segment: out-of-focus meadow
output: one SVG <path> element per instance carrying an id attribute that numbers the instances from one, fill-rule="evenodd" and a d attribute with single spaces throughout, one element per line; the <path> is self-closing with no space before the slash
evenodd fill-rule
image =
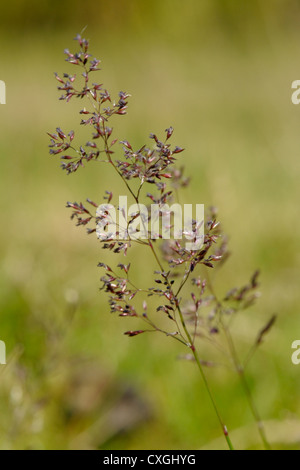
<path id="1" fill-rule="evenodd" d="M 0 199 L 1 203 L 0 336 L 7 346 L 7 366 L 0 366 L 0 448 L 5 449 L 66 449 L 89 448 L 112 449 L 192 449 L 224 446 L 204 388 L 194 365 L 176 359 L 183 351 L 178 343 L 156 335 L 129 338 L 121 334 L 135 323 L 110 314 L 106 295 L 99 291 L 101 274 L 97 264 L 100 260 L 112 261 L 95 240 L 70 221 L 66 201 L 84 201 L 87 196 L 100 202 L 105 189 L 121 190 L 108 170 L 91 163 L 74 175 L 67 176 L 59 169 L 59 159 L 48 155 L 48 132 L 59 126 L 67 131 L 78 125 L 80 103 L 59 102 L 53 72 L 75 72 L 64 60 L 63 48 L 75 49 L 73 38 L 86 25 L 93 55 L 103 60 L 98 80 L 114 93 L 124 89 L 131 94 L 128 115 L 115 121 L 116 136 L 127 139 L 137 147 L 147 143 L 150 131 L 161 135 L 170 124 L 175 128 L 173 142 L 187 150 L 180 157 L 193 181 L 186 191 L 186 202 L 217 206 L 232 254 L 216 279 L 217 290 L 222 294 L 232 286 L 245 284 L 256 267 L 261 269 L 261 297 L 257 304 L 238 318 L 235 329 L 242 353 L 250 347 L 259 330 L 274 312 L 278 314 L 277 322 L 249 367 L 249 382 L 274 448 L 300 448 L 300 368 L 291 363 L 291 343 L 300 337 L 299 280 L 300 108 L 291 103 L 291 82 L 300 78 L 300 1 L 291 0 L 239 2 L 206 0 L 181 2 L 176 0 L 73 2 L 14 0 L 3 5 L 0 21 L 0 79 L 6 82 L 8 104 L 0 106 L 1 140 Z M 218 402 L 237 447 L 261 448 L 253 423 L 236 375 L 227 369 L 216 368 L 207 371 Z M 136 252 L 135 275 L 146 283 L 155 267 L 150 259 Z"/>

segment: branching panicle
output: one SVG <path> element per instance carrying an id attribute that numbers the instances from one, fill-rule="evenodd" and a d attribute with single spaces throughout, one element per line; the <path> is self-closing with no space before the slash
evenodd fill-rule
<path id="1" fill-rule="evenodd" d="M 168 211 L 165 206 L 178 198 L 178 191 L 189 183 L 189 179 L 183 176 L 183 165 L 175 166 L 184 149 L 170 144 L 170 140 L 173 135 L 173 127 L 166 128 L 164 140 L 153 134 L 149 134 L 153 145 L 144 145 L 136 150 L 128 140 L 121 140 L 118 152 L 110 120 L 114 115 L 126 115 L 129 94 L 121 91 L 117 99 L 113 100 L 109 91 L 100 84 L 91 82 L 91 74 L 99 70 L 100 61 L 89 55 L 89 42 L 79 35 L 75 38 L 79 46 L 79 51 L 75 53 L 65 50 L 66 62 L 81 69 L 81 76 L 64 73 L 62 78 L 55 74 L 60 85 L 58 89 L 63 92 L 60 99 L 68 102 L 74 97 L 84 99 L 87 104 L 79 112 L 81 119 L 80 124 L 92 130 L 90 140 L 83 145 L 75 146 L 75 131 L 65 132 L 58 126 L 55 133 L 50 133 L 50 154 L 60 156 L 62 169 L 71 174 L 91 160 L 110 164 L 117 177 L 122 181 L 123 187 L 136 205 L 136 211 L 129 214 L 125 227 L 116 226 L 116 234 L 120 235 L 123 229 L 123 239 L 116 240 L 109 231 L 111 220 L 109 209 L 113 199 L 112 191 L 107 190 L 104 195 L 106 207 L 99 213 L 97 203 L 87 199 L 87 208 L 83 203 L 67 202 L 67 207 L 72 209 L 71 219 L 75 218 L 77 225 L 95 224 L 86 230 L 90 234 L 95 233 L 100 223 L 103 231 L 100 241 L 102 247 L 118 255 L 125 255 L 135 245 L 140 245 L 152 255 L 154 264 L 153 285 L 149 287 L 136 285 L 131 274 L 131 264 L 118 263 L 115 269 L 102 262 L 97 265 L 105 272 L 101 278 L 102 288 L 109 296 L 110 311 L 122 317 L 132 317 L 144 324 L 146 328 L 126 331 L 125 335 L 132 337 L 147 332 L 159 332 L 180 342 L 191 351 L 183 357 L 189 360 L 193 359 L 197 364 L 220 424 L 229 448 L 233 447 L 209 386 L 203 368 L 215 363 L 199 357 L 199 350 L 203 355 L 203 345 L 207 340 L 223 353 L 228 348 L 229 366 L 233 364 L 240 376 L 265 446 L 269 446 L 258 414 L 246 383 L 242 364 L 238 359 L 229 328 L 236 314 L 253 304 L 257 298 L 258 272 L 253 275 L 249 283 L 243 287 L 230 290 L 220 301 L 208 274 L 211 269 L 221 265 L 228 258 L 227 239 L 218 222 L 215 208 L 211 208 L 204 225 L 205 232 L 201 249 L 187 250 L 182 239 L 165 240 L 160 233 L 153 237 L 142 216 L 141 203 L 146 207 L 146 218 L 151 221 L 151 204 L 158 206 L 158 216 L 160 220 Z M 245 363 L 249 361 L 274 322 L 274 318 L 260 331 Z M 144 237 L 138 238 L 132 236 L 132 227 L 139 216 L 142 221 L 140 230 L 144 230 Z M 193 220 L 189 232 L 182 235 L 194 242 L 198 229 L 197 222 Z M 114 208 L 122 214 L 123 208 L 115 204 Z M 115 158 L 116 151 L 122 155 Z"/>

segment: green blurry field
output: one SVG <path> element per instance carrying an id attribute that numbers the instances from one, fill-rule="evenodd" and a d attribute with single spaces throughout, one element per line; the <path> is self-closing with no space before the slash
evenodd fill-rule
<path id="1" fill-rule="evenodd" d="M 161 135 L 170 124 L 175 128 L 173 142 L 186 149 L 181 158 L 192 181 L 186 192 L 187 202 L 218 206 L 221 222 L 229 236 L 232 255 L 216 280 L 219 293 L 246 282 L 256 267 L 261 269 L 261 300 L 237 321 L 235 328 L 242 352 L 246 350 L 271 315 L 276 312 L 279 319 L 250 366 L 249 381 L 274 448 L 300 448 L 300 368 L 291 363 L 291 342 L 300 338 L 299 293 L 300 107 L 291 104 L 291 82 L 300 78 L 300 37 L 297 26 L 300 16 L 300 1 L 255 2 L 246 8 L 232 1 L 187 1 L 142 2 L 110 2 L 109 8 L 101 1 L 93 14 L 90 1 L 85 12 L 76 2 L 69 19 L 66 8 L 60 15 L 46 3 L 33 2 L 29 13 L 18 0 L 18 16 L 13 18 L 12 7 L 6 5 L 1 23 L 0 79 L 6 82 L 8 104 L 0 106 L 0 198 L 1 204 L 0 265 L 0 339 L 6 342 L 8 364 L 0 367 L 0 448 L 5 449 L 190 449 L 225 446 L 195 366 L 175 359 L 183 352 L 177 344 L 155 335 L 128 338 L 121 333 L 134 326 L 129 320 L 110 315 L 105 296 L 100 290 L 98 261 L 110 259 L 95 240 L 70 221 L 66 201 L 83 201 L 87 197 L 99 201 L 106 189 L 121 190 L 111 174 L 90 164 L 82 171 L 68 177 L 59 169 L 59 159 L 48 155 L 48 132 L 59 126 L 67 130 L 77 127 L 79 104 L 59 102 L 53 72 L 73 71 L 64 61 L 63 49 L 74 47 L 72 39 L 86 24 L 92 52 L 103 61 L 100 81 L 112 91 L 126 90 L 131 94 L 129 114 L 115 122 L 116 135 L 140 146 L 147 142 L 150 131 Z M 253 423 L 237 379 L 229 370 L 208 370 L 217 399 L 238 447 L 261 448 Z M 151 277 L 152 261 L 136 253 L 135 275 L 144 282 Z"/>

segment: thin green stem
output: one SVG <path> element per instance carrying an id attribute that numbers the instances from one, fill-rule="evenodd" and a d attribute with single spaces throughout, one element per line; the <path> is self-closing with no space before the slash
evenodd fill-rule
<path id="1" fill-rule="evenodd" d="M 186 326 L 181 309 L 178 302 L 176 306 L 178 311 L 183 328 L 185 332 L 190 343 L 190 347 L 196 362 L 201 376 L 213 407 L 216 414 L 221 427 L 228 446 L 230 450 L 234 450 L 234 448 L 229 435 L 227 427 L 224 423 L 218 408 L 210 387 L 199 358 L 197 351 L 192 342 L 190 334 Z"/>
<path id="2" fill-rule="evenodd" d="M 244 390 L 252 413 L 257 425 L 258 431 L 263 442 L 264 446 L 266 450 L 270 450 L 271 448 L 267 438 L 262 420 L 256 406 L 244 372 L 244 368 L 240 362 L 238 357 L 231 333 L 226 326 L 222 323 L 223 328 L 227 339 L 236 370 L 240 378 L 241 383 Z"/>
<path id="3" fill-rule="evenodd" d="M 252 394 L 247 382 L 245 374 L 243 365 L 240 363 L 236 349 L 234 344 L 233 339 L 228 327 L 224 323 L 222 319 L 222 313 L 220 313 L 219 317 L 222 328 L 223 328 L 228 345 L 236 371 L 239 375 L 242 386 L 244 389 L 247 400 L 251 411 L 254 418 L 256 422 L 259 433 L 263 443 L 266 450 L 270 450 L 271 448 L 265 433 L 264 425 L 254 401 Z M 214 297 L 218 308 L 222 311 L 223 307 L 222 303 L 217 297 L 211 282 L 209 275 L 207 277 L 209 289 Z"/>

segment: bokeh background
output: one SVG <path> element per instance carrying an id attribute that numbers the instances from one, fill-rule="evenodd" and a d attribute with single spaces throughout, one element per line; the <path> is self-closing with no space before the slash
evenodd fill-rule
<path id="1" fill-rule="evenodd" d="M 102 59 L 101 83 L 114 92 L 125 90 L 132 94 L 128 116 L 116 120 L 117 135 L 126 138 L 137 147 L 147 142 L 150 131 L 160 135 L 171 124 L 175 129 L 173 141 L 187 150 L 183 155 L 186 174 L 192 176 L 191 186 L 186 190 L 187 201 L 217 206 L 224 229 L 228 233 L 231 257 L 216 279 L 218 292 L 223 293 L 231 286 L 244 284 L 256 267 L 261 269 L 261 297 L 255 307 L 244 313 L 236 323 L 236 332 L 242 353 L 251 345 L 258 331 L 274 313 L 278 313 L 278 321 L 248 369 L 249 383 L 274 448 L 300 448 L 300 368 L 291 363 L 291 343 L 300 337 L 299 284 L 300 108 L 291 103 L 291 82 L 300 78 L 300 0 L 254 0 L 245 2 L 230 0 L 120 0 L 102 1 L 12 0 L 1 5 L 0 26 L 0 77 L 7 85 L 7 105 L 0 105 L 0 193 L 1 215 L 0 253 L 0 337 L 7 345 L 7 366 L 0 366 L 0 448 L 5 449 L 174 449 L 223 448 L 224 444 L 201 381 L 193 364 L 177 360 L 182 351 L 176 343 L 156 335 L 128 338 L 121 333 L 135 325 L 109 313 L 105 295 L 100 289 L 98 261 L 109 259 L 97 242 L 70 221 L 65 201 L 101 200 L 104 190 L 119 187 L 109 173 L 90 164 L 82 171 L 68 177 L 59 169 L 59 159 L 48 156 L 48 132 L 59 126 L 66 130 L 74 128 L 78 121 L 78 104 L 59 102 L 53 72 L 74 71 L 64 60 L 63 48 L 74 48 L 73 38 L 86 25 L 93 55 Z M 237 377 L 230 370 L 220 368 L 208 371 L 209 378 L 237 448 L 260 448 L 260 443 Z M 152 273 L 152 261 L 136 255 L 135 274 L 143 281 Z"/>

